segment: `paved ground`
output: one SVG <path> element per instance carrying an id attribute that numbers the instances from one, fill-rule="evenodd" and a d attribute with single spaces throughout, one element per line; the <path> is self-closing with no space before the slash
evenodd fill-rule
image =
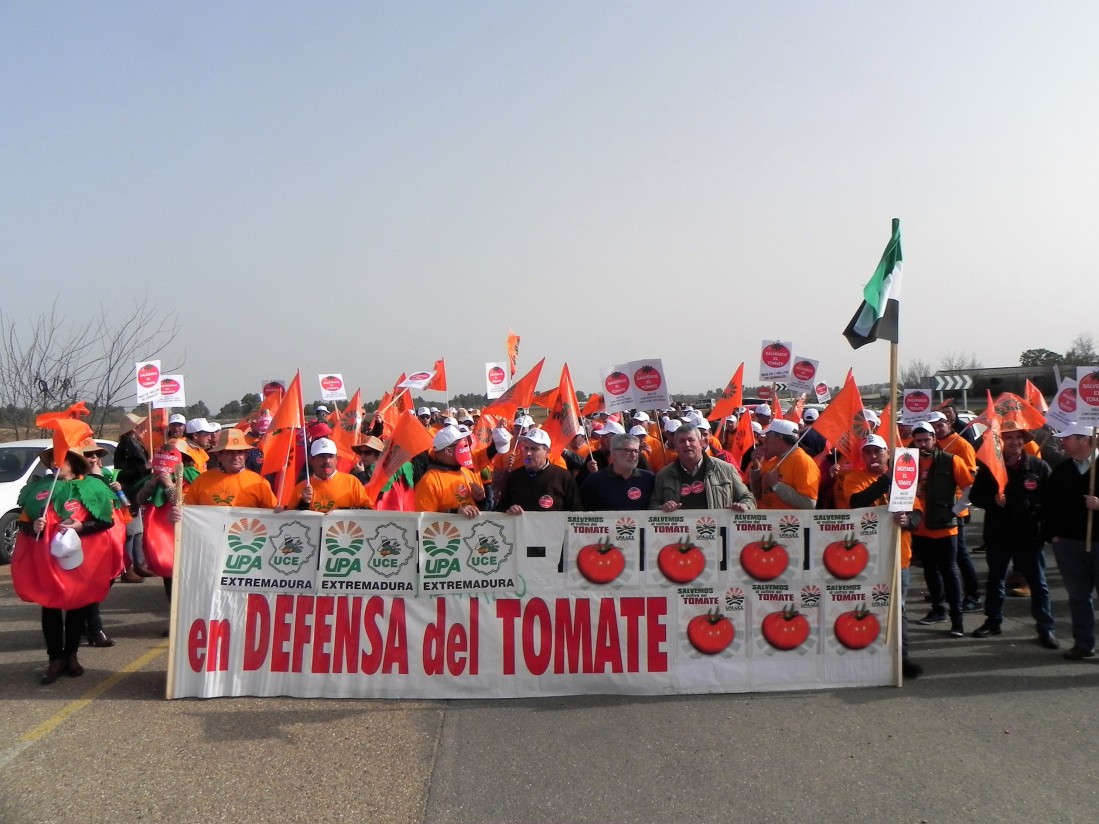
<path id="1" fill-rule="evenodd" d="M 118 645 L 81 653 L 88 673 L 44 687 L 36 683 L 45 663 L 37 608 L 14 599 L 6 566 L 0 570 L 0 736 L 0 822 L 432 822 L 786 822 L 797 821 L 978 822 L 1094 822 L 1099 814 L 1097 693 L 1099 658 L 1075 664 L 1037 646 L 1026 600 L 1009 599 L 1004 637 L 985 640 L 947 638 L 942 626 L 912 629 L 914 653 L 928 672 L 905 687 L 779 694 L 653 698 L 591 697 L 501 701 L 334 701 L 255 699 L 164 701 L 166 601 L 158 581 L 117 586 L 103 608 L 105 624 Z M 1055 610 L 1062 639 L 1067 641 L 1067 608 L 1054 570 Z M 922 576 L 916 571 L 912 613 L 920 612 Z M 971 614 L 966 629 L 974 629 L 982 618 Z"/>

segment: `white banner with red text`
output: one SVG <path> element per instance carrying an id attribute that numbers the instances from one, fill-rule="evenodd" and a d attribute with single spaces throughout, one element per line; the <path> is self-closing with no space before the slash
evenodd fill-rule
<path id="1" fill-rule="evenodd" d="M 185 508 L 175 581 L 168 697 L 262 696 L 419 698 L 508 697 L 577 694 L 663 694 L 747 692 L 893 684 L 899 650 L 893 610 L 894 528 L 885 507 L 840 511 L 718 511 L 485 514 L 471 520 L 457 515 L 350 510 L 320 513 L 191 506 Z"/>

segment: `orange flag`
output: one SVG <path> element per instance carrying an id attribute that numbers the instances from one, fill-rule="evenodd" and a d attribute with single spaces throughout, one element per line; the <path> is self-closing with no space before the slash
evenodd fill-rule
<path id="1" fill-rule="evenodd" d="M 738 418 L 737 427 L 728 451 L 733 465 L 739 471 L 743 457 L 755 443 L 755 438 L 752 426 L 752 415 L 745 413 Z"/>
<path id="2" fill-rule="evenodd" d="M 777 391 L 775 391 L 775 386 L 771 386 L 770 405 L 772 412 L 772 420 L 780 420 L 784 418 L 782 411 Z"/>
<path id="3" fill-rule="evenodd" d="M 433 369 L 435 375 L 424 389 L 445 392 L 447 391 L 447 383 L 445 365 L 445 359 L 440 359 L 435 362 Z"/>
<path id="4" fill-rule="evenodd" d="M 333 428 L 332 440 L 336 443 L 338 452 L 338 471 L 348 472 L 355 462 L 355 456 L 352 447 L 358 442 L 363 421 L 361 391 L 357 389 L 341 414 L 336 407 L 329 416 L 329 421 Z"/>
<path id="5" fill-rule="evenodd" d="M 51 428 L 46 422 L 61 419 L 71 419 L 79 417 L 87 417 L 91 414 L 84 401 L 77 401 L 65 410 L 56 412 L 46 412 L 39 414 L 36 418 L 36 426 L 40 428 Z"/>
<path id="6" fill-rule="evenodd" d="M 1047 412 L 1049 407 L 1042 394 L 1032 382 L 1028 378 L 1025 382 L 1024 393 L 1025 400 L 1037 409 L 1043 413 Z"/>
<path id="7" fill-rule="evenodd" d="M 515 333 L 509 327 L 509 333 L 507 339 L 507 355 L 511 378 L 515 377 L 517 366 L 517 361 L 519 352 L 520 336 Z"/>
<path id="8" fill-rule="evenodd" d="M 1030 403 L 1017 395 L 1010 393 L 1003 393 L 995 399 L 993 408 L 1001 420 L 1012 420 L 1027 430 L 1039 429 L 1045 424 L 1045 418 L 1043 412 L 1036 408 Z"/>
<path id="9" fill-rule="evenodd" d="M 1003 494 L 1007 484 L 1007 473 L 1003 458 L 1001 428 L 1001 419 L 997 411 L 990 392 L 986 390 L 988 406 L 984 415 L 988 423 L 988 428 L 984 434 L 981 445 L 976 454 L 977 460 L 983 463 L 997 481 L 999 494 Z"/>
<path id="10" fill-rule="evenodd" d="M 559 387 L 539 393 L 535 393 L 530 405 L 552 410 L 557 401 L 559 391 Z"/>
<path id="11" fill-rule="evenodd" d="M 261 474 L 265 475 L 274 474 L 288 467 L 292 446 L 295 439 L 300 437 L 299 431 L 304 428 L 302 399 L 299 372 L 296 373 L 274 415 L 271 426 L 263 447 L 264 457 Z"/>
<path id="12" fill-rule="evenodd" d="M 555 459 L 569 446 L 576 435 L 584 431 L 578 412 L 579 408 L 569 370 L 567 364 L 563 364 L 559 385 L 555 391 L 556 397 L 548 419 L 542 427 L 551 438 L 550 458 Z"/>
<path id="13" fill-rule="evenodd" d="M 711 421 L 717 421 L 735 413 L 736 409 L 743 405 L 743 374 L 744 366 L 742 362 L 729 382 L 721 397 L 716 403 L 707 419 Z"/>
<path id="14" fill-rule="evenodd" d="M 802 421 L 802 416 L 804 411 L 805 401 L 805 394 L 801 393 L 789 410 L 785 414 L 785 420 L 791 421 L 800 424 Z"/>
<path id="15" fill-rule="evenodd" d="M 586 417 L 605 410 L 606 408 L 603 394 L 599 393 L 594 393 L 588 397 L 581 411 L 581 416 Z"/>
<path id="16" fill-rule="evenodd" d="M 92 429 L 86 422 L 68 417 L 58 417 L 36 422 L 40 428 L 53 430 L 53 444 L 54 466 L 60 467 L 69 449 L 74 449 L 85 440 L 93 437 Z"/>
<path id="17" fill-rule="evenodd" d="M 524 376 L 516 382 L 497 399 L 483 410 L 482 412 L 511 420 L 514 416 L 517 409 L 529 407 L 533 398 L 538 380 L 545 358 L 543 358 Z"/>
<path id="18" fill-rule="evenodd" d="M 888 404 L 883 410 L 880 415 L 880 423 L 877 432 L 887 443 L 890 443 L 890 434 L 892 433 L 892 443 L 896 446 L 901 446 L 901 439 L 895 423 L 893 419 L 892 404 Z"/>
<path id="19" fill-rule="evenodd" d="M 385 484 L 398 468 L 415 456 L 431 448 L 432 437 L 415 416 L 405 414 L 399 416 L 391 437 L 377 461 L 371 478 L 366 488 L 367 497 L 373 502 Z"/>
<path id="20" fill-rule="evenodd" d="M 863 403 L 852 373 L 849 371 L 844 385 L 815 422 L 812 427 L 826 438 L 832 448 L 837 449 L 847 461 L 856 466 L 861 464 L 861 451 L 862 441 L 871 433 L 862 416 Z"/>

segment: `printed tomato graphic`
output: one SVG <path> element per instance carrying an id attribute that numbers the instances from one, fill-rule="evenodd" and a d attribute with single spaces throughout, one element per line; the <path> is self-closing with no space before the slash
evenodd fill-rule
<path id="1" fill-rule="evenodd" d="M 663 547 L 658 554 L 657 563 L 662 574 L 670 581 L 680 584 L 686 584 L 698 577 L 705 568 L 705 557 L 701 549 L 693 544 L 688 538 L 683 541 Z"/>
<path id="2" fill-rule="evenodd" d="M 160 370 L 155 366 L 151 364 L 145 364 L 139 370 L 137 376 L 137 382 L 144 388 L 149 388 L 157 385 L 160 379 Z"/>
<path id="3" fill-rule="evenodd" d="M 762 354 L 762 360 L 768 367 L 775 368 L 779 368 L 784 366 L 789 362 L 791 355 L 790 350 L 781 342 L 777 341 L 764 347 Z"/>
<path id="4" fill-rule="evenodd" d="M 1081 375 L 1077 385 L 1077 398 L 1090 406 L 1099 406 L 1099 371 Z"/>
<path id="5" fill-rule="evenodd" d="M 326 391 L 337 391 L 343 388 L 343 383 L 340 377 L 333 375 L 321 377 L 320 382 L 321 387 Z"/>
<path id="6" fill-rule="evenodd" d="M 905 408 L 910 412 L 917 413 L 921 413 L 925 411 L 930 407 L 931 399 L 927 393 L 920 391 L 914 391 L 905 395 L 904 400 Z"/>
<path id="7" fill-rule="evenodd" d="M 867 566 L 869 559 L 869 554 L 865 545 L 857 540 L 853 533 L 843 541 L 837 541 L 828 545 L 824 551 L 823 556 L 824 565 L 830 574 L 839 579 L 851 579 L 860 574 Z"/>
<path id="8" fill-rule="evenodd" d="M 810 631 L 810 626 L 806 617 L 798 612 L 792 605 L 787 605 L 782 611 L 772 612 L 763 619 L 762 626 L 762 632 L 765 639 L 772 647 L 781 650 L 792 650 L 804 643 L 808 638 Z"/>
<path id="9" fill-rule="evenodd" d="M 792 368 L 792 373 L 794 377 L 800 381 L 811 381 L 816 374 L 816 368 L 812 362 L 804 361 L 797 361 Z"/>
<path id="10" fill-rule="evenodd" d="M 881 627 L 878 618 L 862 604 L 857 609 L 841 614 L 834 623 L 834 632 L 837 639 L 844 647 L 854 650 L 864 649 L 875 641 L 879 636 Z"/>
<path id="11" fill-rule="evenodd" d="M 505 373 L 503 369 L 497 366 L 490 369 L 487 374 L 489 382 L 494 386 L 500 386 L 504 381 L 505 377 Z"/>
<path id="12" fill-rule="evenodd" d="M 725 650 L 732 642 L 735 636 L 735 629 L 731 621 L 720 613 L 720 609 L 716 608 L 710 612 L 692 618 L 688 624 L 687 635 L 690 644 L 699 652 L 706 655 L 715 655 Z"/>
<path id="13" fill-rule="evenodd" d="M 1077 406 L 1077 399 L 1076 390 L 1071 387 L 1067 387 L 1057 396 L 1057 405 L 1060 410 L 1066 413 L 1075 413 Z"/>
<path id="14" fill-rule="evenodd" d="M 894 477 L 899 488 L 903 490 L 908 490 L 915 484 L 918 474 L 918 464 L 915 458 L 910 454 L 906 452 L 898 456 L 894 469 Z"/>
<path id="15" fill-rule="evenodd" d="M 765 539 L 747 544 L 740 553 L 740 564 L 747 574 L 759 581 L 770 581 L 782 575 L 789 565 L 789 557 L 785 547 L 775 542 L 771 534 Z"/>
<path id="16" fill-rule="evenodd" d="M 160 384 L 160 390 L 162 395 L 168 395 L 177 393 L 180 389 L 180 384 L 177 380 L 170 378 L 162 378 Z"/>
<path id="17" fill-rule="evenodd" d="M 605 381 L 605 390 L 612 395 L 617 396 L 624 394 L 629 389 L 629 379 L 627 375 L 620 371 L 614 371 L 608 375 Z"/>
<path id="18" fill-rule="evenodd" d="M 634 373 L 634 382 L 637 387 L 643 391 L 648 392 L 656 391 L 660 387 L 662 382 L 660 372 L 653 365 L 645 364 Z"/>
<path id="19" fill-rule="evenodd" d="M 621 549 L 611 544 L 609 540 L 605 539 L 595 544 L 588 545 L 582 548 L 577 555 L 577 567 L 582 576 L 589 581 L 596 584 L 607 584 L 614 580 L 621 574 L 625 567 L 625 557 Z"/>

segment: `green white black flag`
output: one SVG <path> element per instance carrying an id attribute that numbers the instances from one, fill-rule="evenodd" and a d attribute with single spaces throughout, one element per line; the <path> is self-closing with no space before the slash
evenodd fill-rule
<path id="1" fill-rule="evenodd" d="M 898 342 L 899 297 L 902 271 L 902 255 L 900 221 L 894 217 L 892 224 L 892 236 L 872 277 L 863 290 L 864 300 L 843 333 L 853 348 L 858 348 L 879 338 L 886 339 L 894 343 Z"/>

